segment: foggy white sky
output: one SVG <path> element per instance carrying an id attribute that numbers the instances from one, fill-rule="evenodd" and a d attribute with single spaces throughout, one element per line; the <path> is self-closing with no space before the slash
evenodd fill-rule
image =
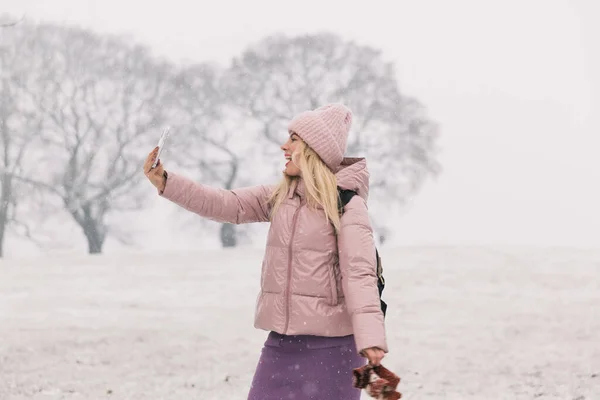
<path id="1" fill-rule="evenodd" d="M 437 181 L 427 184 L 415 199 L 414 204 L 398 221 L 401 231 L 397 239 L 401 244 L 482 244 L 486 243 L 600 245 L 600 116 L 600 6 L 596 0 L 471 0 L 406 0 L 361 2 L 308 0 L 290 2 L 259 0 L 182 1 L 66 0 L 0 0 L 0 10 L 30 17 L 77 23 L 100 31 L 128 33 L 153 47 L 156 52 L 178 61 L 216 60 L 225 63 L 250 43 L 274 32 L 293 34 L 326 30 L 383 49 L 385 57 L 396 62 L 403 91 L 420 99 L 428 108 L 431 116 L 440 123 L 443 173 Z"/>

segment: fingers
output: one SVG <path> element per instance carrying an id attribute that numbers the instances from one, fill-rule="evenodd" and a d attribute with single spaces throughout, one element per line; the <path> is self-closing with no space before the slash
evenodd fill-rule
<path id="1" fill-rule="evenodd" d="M 379 366 L 381 361 L 382 357 L 377 354 L 373 354 L 370 358 L 369 361 L 372 365 L 377 366 Z"/>
<path id="2" fill-rule="evenodd" d="M 370 364 L 376 366 L 380 365 L 381 361 L 384 357 L 386 352 L 382 351 L 384 350 L 371 348 L 372 349 L 367 349 L 365 350 L 365 354 Z"/>
<path id="3" fill-rule="evenodd" d="M 155 168 L 151 170 L 153 171 L 153 173 L 157 176 L 162 177 L 162 176 L 164 172 L 162 163 L 160 159 L 159 159 Z"/>
<path id="4" fill-rule="evenodd" d="M 148 154 L 148 155 L 144 163 L 143 169 L 145 174 L 148 175 L 149 172 L 151 168 L 153 158 L 154 150 Z"/>
<path id="5" fill-rule="evenodd" d="M 382 360 L 384 356 L 384 354 L 383 352 L 379 352 L 374 358 L 374 365 L 378 366 L 380 365 Z"/>
<path id="6" fill-rule="evenodd" d="M 152 169 L 152 166 L 156 157 L 158 153 L 158 146 L 157 146 L 150 152 L 144 164 L 143 169 L 146 176 L 149 176 Z"/>

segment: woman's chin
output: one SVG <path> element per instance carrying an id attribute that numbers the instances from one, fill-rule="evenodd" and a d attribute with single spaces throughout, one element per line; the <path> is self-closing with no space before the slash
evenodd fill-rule
<path id="1" fill-rule="evenodd" d="M 284 175 L 288 176 L 289 177 L 298 177 L 300 174 L 296 171 L 291 171 L 287 168 L 286 167 L 283 171 Z"/>

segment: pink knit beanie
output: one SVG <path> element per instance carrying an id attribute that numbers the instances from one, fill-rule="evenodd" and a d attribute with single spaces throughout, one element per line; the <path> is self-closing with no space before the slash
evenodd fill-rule
<path id="1" fill-rule="evenodd" d="M 320 157 L 329 168 L 335 172 L 342 162 L 347 146 L 347 139 L 352 121 L 352 113 L 347 107 L 341 104 L 329 104 L 313 110 L 302 112 L 291 120 L 288 127 L 289 131 L 293 131 L 305 141 Z"/>

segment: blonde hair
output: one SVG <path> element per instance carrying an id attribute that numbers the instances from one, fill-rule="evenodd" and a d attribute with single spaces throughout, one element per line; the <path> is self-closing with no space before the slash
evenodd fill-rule
<path id="1" fill-rule="evenodd" d="M 307 203 L 309 207 L 315 209 L 320 206 L 324 210 L 327 222 L 333 224 L 336 234 L 340 229 L 340 219 L 338 205 L 338 197 L 337 180 L 335 175 L 325 164 L 314 150 L 301 141 L 299 144 L 300 149 L 296 163 L 301 171 L 305 186 Z M 275 189 L 268 201 L 271 206 L 271 221 L 277 212 L 281 204 L 288 194 L 293 181 L 301 178 L 284 175 L 284 177 Z"/>

